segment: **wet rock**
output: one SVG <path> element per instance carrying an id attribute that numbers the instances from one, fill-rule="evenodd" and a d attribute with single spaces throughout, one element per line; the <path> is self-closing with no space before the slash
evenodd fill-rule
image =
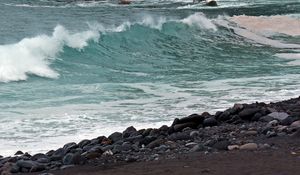
<path id="1" fill-rule="evenodd" d="M 267 125 L 267 127 L 271 127 L 269 128 L 277 126 L 279 123 L 277 120 L 274 120 L 270 121 Z"/>
<path id="2" fill-rule="evenodd" d="M 24 153 L 22 151 L 18 151 L 13 155 L 23 155 Z"/>
<path id="3" fill-rule="evenodd" d="M 240 150 L 254 150 L 258 148 L 258 145 L 255 143 L 248 143 L 240 146 Z"/>
<path id="4" fill-rule="evenodd" d="M 187 123 L 177 124 L 173 126 L 175 132 L 178 132 L 183 130 L 183 129 L 188 127 L 193 128 L 197 128 L 198 124 L 197 123 L 189 122 Z"/>
<path id="5" fill-rule="evenodd" d="M 228 145 L 229 147 L 230 143 L 228 140 L 222 140 L 224 141 L 219 141 L 214 144 L 213 145 L 212 147 L 218 150 L 228 150 Z"/>
<path id="6" fill-rule="evenodd" d="M 284 120 L 285 119 L 290 115 L 284 112 L 273 112 L 267 115 L 269 116 L 280 121 Z"/>
<path id="7" fill-rule="evenodd" d="M 246 120 L 251 120 L 252 117 L 258 112 L 259 112 L 259 109 L 257 108 L 247 108 L 245 109 L 244 109 L 238 114 L 241 119 Z"/>
<path id="8" fill-rule="evenodd" d="M 193 138 L 195 138 L 199 136 L 200 135 L 199 131 L 191 131 L 190 133 L 190 137 Z"/>
<path id="9" fill-rule="evenodd" d="M 124 130 L 122 134 L 123 138 L 127 138 L 131 136 L 132 136 L 137 133 L 137 130 L 132 126 L 128 127 L 125 131 Z"/>
<path id="10" fill-rule="evenodd" d="M 251 130 L 250 131 L 246 131 L 245 130 L 244 135 L 249 136 L 255 136 L 259 133 L 257 131 Z"/>
<path id="11" fill-rule="evenodd" d="M 147 147 L 148 148 L 152 149 L 159 146 L 165 142 L 165 140 L 163 139 L 159 139 L 155 140 L 148 144 Z"/>
<path id="12" fill-rule="evenodd" d="M 45 164 L 50 162 L 50 159 L 48 158 L 40 158 L 36 160 L 36 162 L 41 163 L 45 163 Z"/>
<path id="13" fill-rule="evenodd" d="M 288 116 L 288 117 L 280 122 L 281 125 L 285 125 L 286 126 L 290 125 L 294 122 L 300 119 L 299 118 L 299 117 L 292 116 Z"/>
<path id="14" fill-rule="evenodd" d="M 83 140 L 78 143 L 78 147 L 82 148 L 87 145 L 92 141 L 86 139 L 84 140 Z"/>
<path id="15" fill-rule="evenodd" d="M 210 118 L 206 118 L 203 122 L 203 126 L 205 127 L 210 126 L 214 126 L 218 125 L 218 124 L 217 120 L 213 117 L 208 117 Z"/>
<path id="16" fill-rule="evenodd" d="M 57 149 L 57 150 L 53 152 L 52 156 L 50 157 L 51 161 L 55 161 L 60 160 L 64 157 L 65 153 L 65 150 L 62 148 L 61 148 Z"/>
<path id="17" fill-rule="evenodd" d="M 122 139 L 123 138 L 123 134 L 119 132 L 115 132 L 108 137 L 111 141 L 112 139 L 112 142 L 116 142 Z"/>
<path id="18" fill-rule="evenodd" d="M 230 115 L 232 114 L 228 111 L 224 111 L 218 118 L 218 120 L 223 121 L 231 120 L 230 119 Z"/>
<path id="19" fill-rule="evenodd" d="M 74 165 L 64 165 L 59 168 L 62 170 L 74 167 Z"/>
<path id="20" fill-rule="evenodd" d="M 140 142 L 141 145 L 147 145 L 153 141 L 157 139 L 157 137 L 151 136 L 147 136 L 143 138 Z"/>
<path id="21" fill-rule="evenodd" d="M 259 112 L 255 114 L 251 119 L 253 121 L 259 121 L 260 119 L 263 115 Z"/>
<path id="22" fill-rule="evenodd" d="M 20 167 L 15 164 L 14 163 L 11 167 L 10 172 L 13 173 L 18 173 L 20 171 Z"/>
<path id="23" fill-rule="evenodd" d="M 68 143 L 63 146 L 63 148 L 65 151 L 65 153 L 68 153 L 69 151 L 78 147 L 76 143 L 74 142 L 70 142 L 72 143 Z"/>
<path id="24" fill-rule="evenodd" d="M 124 142 L 132 142 L 133 143 L 140 142 L 144 139 L 142 135 L 136 135 L 138 136 L 134 136 L 124 139 Z"/>
<path id="25" fill-rule="evenodd" d="M 132 145 L 129 143 L 128 142 L 124 142 L 122 145 L 122 151 L 125 151 L 126 152 L 131 150 L 132 149 Z"/>
<path id="26" fill-rule="evenodd" d="M 16 162 L 16 165 L 21 168 L 22 173 L 23 172 L 25 171 L 26 173 L 28 169 L 29 171 L 30 172 L 34 172 L 41 171 L 45 169 L 45 165 L 41 164 L 38 163 L 30 160 L 23 161 L 25 160 L 20 160 Z"/>
<path id="27" fill-rule="evenodd" d="M 268 131 L 266 135 L 268 138 L 274 137 L 278 135 L 277 134 L 275 131 Z"/>
<path id="28" fill-rule="evenodd" d="M 193 123 L 197 126 L 203 122 L 204 118 L 204 117 L 198 114 L 194 114 L 190 115 L 187 117 L 182 118 L 176 121 L 173 126 L 176 124 L 191 123 Z"/>
<path id="29" fill-rule="evenodd" d="M 49 157 L 47 155 L 40 153 L 33 155 L 30 159 L 34 161 L 38 160 L 39 159 L 44 158 L 49 159 Z"/>

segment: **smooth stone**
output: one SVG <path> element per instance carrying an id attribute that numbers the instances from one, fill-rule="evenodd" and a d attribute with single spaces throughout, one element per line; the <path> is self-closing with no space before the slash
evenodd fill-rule
<path id="1" fill-rule="evenodd" d="M 122 151 L 125 151 L 126 152 L 131 150 L 132 149 L 132 145 L 129 143 L 128 142 L 124 142 L 122 145 Z"/>
<path id="2" fill-rule="evenodd" d="M 204 151 L 205 150 L 205 146 L 201 144 L 196 144 L 198 145 L 194 145 L 193 148 L 192 148 L 188 151 L 193 152 L 197 152 Z"/>
<path id="3" fill-rule="evenodd" d="M 247 120 L 251 120 L 252 117 L 258 112 L 259 112 L 259 109 L 255 108 L 247 108 L 245 109 L 244 109 L 238 114 L 241 119 Z"/>
<path id="4" fill-rule="evenodd" d="M 230 119 L 230 117 L 231 113 L 228 111 L 224 111 L 217 119 L 221 121 L 226 121 Z"/>
<path id="5" fill-rule="evenodd" d="M 187 123 L 177 124 L 173 126 L 175 132 L 177 132 L 181 131 L 185 128 L 190 127 L 191 128 L 195 128 L 199 125 L 197 123 L 189 122 Z"/>
<path id="6" fill-rule="evenodd" d="M 274 120 L 274 118 L 270 116 L 266 115 L 267 116 L 263 116 L 259 118 L 259 121 L 264 122 L 270 122 Z"/>
<path id="7" fill-rule="evenodd" d="M 70 142 L 72 143 L 68 143 L 63 146 L 63 149 L 66 151 L 64 152 L 69 152 L 70 150 L 78 147 L 76 143 L 74 142 Z"/>
<path id="8" fill-rule="evenodd" d="M 208 117 L 210 118 L 207 118 L 203 121 L 203 125 L 204 127 L 211 126 L 209 127 L 213 126 L 217 126 L 218 124 L 217 120 L 213 117 Z"/>
<path id="9" fill-rule="evenodd" d="M 197 144 L 199 143 L 191 142 L 184 145 L 187 147 L 194 147 L 195 145 L 199 145 Z"/>
<path id="10" fill-rule="evenodd" d="M 23 155 L 24 153 L 22 151 L 18 151 L 13 155 Z"/>
<path id="11" fill-rule="evenodd" d="M 16 162 L 16 165 L 20 167 L 21 168 L 25 168 L 30 169 L 35 166 L 37 165 L 37 163 L 33 161 L 29 160 L 20 160 Z"/>
<path id="12" fill-rule="evenodd" d="M 274 137 L 277 136 L 277 133 L 273 131 L 268 131 L 266 135 L 268 138 Z"/>
<path id="13" fill-rule="evenodd" d="M 280 123 L 276 120 L 274 120 L 270 121 L 267 125 L 267 127 L 274 127 L 278 125 Z"/>
<path id="14" fill-rule="evenodd" d="M 35 161 L 39 159 L 44 158 L 48 159 L 50 158 L 46 155 L 41 153 L 36 153 L 38 154 L 33 155 L 30 159 L 34 161 Z"/>
<path id="15" fill-rule="evenodd" d="M 135 136 L 129 137 L 123 140 L 126 142 L 133 142 L 131 143 L 141 142 L 143 140 L 143 136 L 141 135 L 137 135 Z"/>
<path id="16" fill-rule="evenodd" d="M 199 131 L 191 131 L 190 133 L 190 137 L 194 138 L 199 136 L 200 135 Z"/>
<path id="17" fill-rule="evenodd" d="M 123 138 L 127 138 L 131 136 L 137 132 L 136 128 L 135 128 L 132 126 L 128 127 L 125 131 L 124 130 L 122 134 Z"/>
<path id="18" fill-rule="evenodd" d="M 226 140 L 222 140 L 224 141 L 219 141 L 214 144 L 213 145 L 212 147 L 218 150 L 228 150 L 228 146 L 230 145 L 230 142 Z"/>
<path id="19" fill-rule="evenodd" d="M 242 145 L 238 148 L 241 150 L 254 150 L 258 148 L 258 145 L 255 143 L 249 143 Z"/>
<path id="20" fill-rule="evenodd" d="M 235 150 L 239 149 L 239 145 L 230 145 L 226 148 L 228 148 L 228 150 L 232 151 L 230 150 Z"/>
<path id="21" fill-rule="evenodd" d="M 273 112 L 267 115 L 269 116 L 280 121 L 284 120 L 285 119 L 290 115 L 284 112 Z"/>
<path id="22" fill-rule="evenodd" d="M 148 148 L 152 149 L 159 146 L 165 142 L 166 141 L 162 139 L 159 139 L 155 140 L 148 144 L 147 147 Z"/>
<path id="23" fill-rule="evenodd" d="M 295 128 L 300 128 L 300 120 L 293 122 L 290 126 L 290 127 Z"/>
<path id="24" fill-rule="evenodd" d="M 122 139 L 123 138 L 123 134 L 119 132 L 115 132 L 113 133 L 108 137 L 111 141 L 112 139 L 112 142 L 116 142 Z"/>
<path id="25" fill-rule="evenodd" d="M 96 152 L 85 152 L 80 155 L 83 156 L 88 159 L 94 159 L 99 157 L 103 154 L 102 153 Z"/>
<path id="26" fill-rule="evenodd" d="M 50 159 L 48 158 L 40 158 L 36 160 L 36 162 L 41 163 L 49 163 L 50 161 Z"/>
<path id="27" fill-rule="evenodd" d="M 187 132 L 176 132 L 178 133 L 174 133 L 168 136 L 168 139 L 172 141 L 183 140 L 191 140 L 190 134 Z"/>
<path id="28" fill-rule="evenodd" d="M 244 134 L 245 135 L 250 136 L 254 136 L 258 134 L 258 132 L 253 130 L 249 131 L 245 131 Z"/>
<path id="29" fill-rule="evenodd" d="M 92 141 L 86 139 L 84 140 L 83 140 L 78 143 L 78 147 L 82 148 L 87 145 Z"/>
<path id="30" fill-rule="evenodd" d="M 173 126 L 176 124 L 191 123 L 195 123 L 196 127 L 197 126 L 203 122 L 204 118 L 204 116 L 197 114 L 192 114 L 188 116 L 177 120 L 174 124 L 174 125 L 171 126 Z"/>
<path id="31" fill-rule="evenodd" d="M 10 172 L 13 173 L 18 173 L 20 171 L 20 167 L 15 164 L 14 163 L 11 167 Z"/>
<path id="32" fill-rule="evenodd" d="M 294 122 L 300 119 L 299 118 L 299 117 L 292 116 L 288 116 L 288 117 L 280 122 L 281 125 L 285 125 L 286 126 L 290 125 Z"/>
<path id="33" fill-rule="evenodd" d="M 59 168 L 62 170 L 74 167 L 74 165 L 64 165 Z"/>

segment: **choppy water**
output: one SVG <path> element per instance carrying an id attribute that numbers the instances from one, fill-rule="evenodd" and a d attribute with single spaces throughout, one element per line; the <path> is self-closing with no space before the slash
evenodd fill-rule
<path id="1" fill-rule="evenodd" d="M 9 155 L 20 149 L 33 152 L 53 149 L 69 141 L 78 141 L 84 138 L 92 138 L 98 135 L 105 135 L 132 125 L 139 127 L 155 127 L 165 124 L 170 124 L 173 118 L 206 111 L 212 112 L 226 108 L 237 102 L 274 101 L 298 96 L 300 92 L 300 6 L 299 0 L 219 0 L 219 7 L 207 7 L 202 4 L 191 4 L 192 0 L 137 0 L 128 6 L 117 5 L 117 1 L 105 0 L 101 1 L 7 0 L 0 0 L 0 150 L 2 155 Z"/>

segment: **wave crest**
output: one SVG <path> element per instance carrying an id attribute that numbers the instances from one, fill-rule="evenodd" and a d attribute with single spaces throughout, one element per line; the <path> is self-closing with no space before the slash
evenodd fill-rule
<path id="1" fill-rule="evenodd" d="M 92 39 L 97 40 L 99 37 L 99 33 L 92 31 L 88 31 L 72 34 L 62 26 L 59 25 L 55 27 L 52 36 L 42 35 L 37 36 L 32 38 L 26 38 L 15 44 L 5 45 L 0 45 L 0 82 L 6 82 L 23 80 L 27 79 L 28 74 L 32 74 L 37 76 L 49 78 L 56 78 L 60 75 L 56 71 L 52 70 L 49 66 L 52 60 L 56 57 L 58 53 L 62 52 L 65 45 L 69 47 L 77 49 L 81 49 L 88 45 L 87 41 Z"/>

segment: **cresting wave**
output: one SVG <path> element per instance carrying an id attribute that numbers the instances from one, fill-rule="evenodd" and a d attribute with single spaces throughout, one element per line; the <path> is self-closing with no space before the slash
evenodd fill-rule
<path id="1" fill-rule="evenodd" d="M 49 67 L 51 62 L 56 59 L 59 53 L 63 52 L 64 45 L 75 49 L 82 49 L 88 45 L 88 41 L 93 40 L 97 42 L 101 33 L 118 32 L 122 32 L 128 30 L 135 25 L 140 25 L 160 30 L 165 23 L 170 22 L 175 22 L 187 24 L 187 25 L 199 27 L 203 29 L 210 29 L 217 30 L 216 26 L 208 19 L 207 19 L 203 13 L 197 13 L 182 20 L 173 20 L 162 17 L 156 18 L 149 16 L 145 16 L 142 20 L 135 22 L 125 22 L 118 26 L 105 27 L 100 24 L 90 24 L 90 30 L 73 34 L 63 27 L 64 26 L 59 25 L 54 29 L 53 36 L 41 35 L 31 38 L 25 38 L 16 44 L 0 45 L 0 82 L 7 82 L 24 80 L 28 79 L 28 75 L 32 75 L 49 78 L 59 78 L 59 73 Z"/>
<path id="2" fill-rule="evenodd" d="M 58 25 L 54 30 L 52 36 L 42 35 L 32 38 L 26 38 L 15 44 L 3 45 L 0 46 L 0 82 L 6 82 L 23 80 L 27 79 L 28 74 L 32 74 L 38 76 L 50 78 L 56 78 L 60 75 L 49 67 L 50 61 L 56 58 L 59 53 L 62 52 L 65 45 L 69 47 L 77 49 L 81 49 L 89 44 L 86 42 L 91 39 L 97 40 L 100 37 L 98 32 L 89 31 L 78 33 L 72 34 L 62 26 Z"/>

